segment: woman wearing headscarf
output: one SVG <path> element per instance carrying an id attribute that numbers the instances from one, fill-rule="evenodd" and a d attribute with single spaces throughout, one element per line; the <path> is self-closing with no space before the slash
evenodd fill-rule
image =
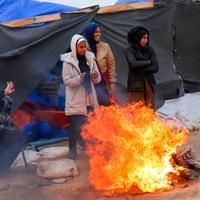
<path id="1" fill-rule="evenodd" d="M 75 159 L 77 154 L 76 147 L 77 142 L 80 138 L 81 127 L 85 123 L 87 114 L 90 111 L 94 108 L 98 106 L 98 103 L 95 89 L 94 88 L 94 84 L 101 82 L 101 76 L 95 61 L 94 54 L 88 51 L 87 50 L 87 42 L 86 38 L 81 35 L 76 34 L 72 37 L 71 42 L 71 52 L 62 55 L 61 59 L 63 62 L 63 68 L 62 75 L 64 83 L 66 87 L 66 91 L 65 112 L 69 118 L 70 126 L 69 151 L 68 158 Z"/>
<path id="2" fill-rule="evenodd" d="M 155 83 L 154 73 L 158 72 L 159 67 L 154 49 L 149 44 L 149 34 L 148 30 L 143 27 L 139 26 L 137 26 L 129 31 L 127 37 L 129 45 L 126 50 L 125 53 L 129 68 L 128 77 L 128 101 L 131 102 L 136 102 L 142 100 L 144 101 L 146 105 L 151 105 L 154 109 L 155 105 L 154 99 L 155 91 L 155 87 L 156 81 Z"/>
<path id="3" fill-rule="evenodd" d="M 103 77 L 105 81 L 106 87 L 108 91 L 110 97 L 114 97 L 115 96 L 116 76 L 116 66 L 114 57 L 111 49 L 108 43 L 102 42 L 101 39 L 101 30 L 99 24 L 95 23 L 96 22 L 92 22 L 88 24 L 87 25 L 84 30 L 84 35 L 86 38 L 88 42 L 89 46 L 89 50 L 90 50 L 95 54 L 97 61 L 98 66 Z M 104 104 L 101 99 L 100 94 L 97 94 L 98 96 L 99 103 L 103 105 Z"/>

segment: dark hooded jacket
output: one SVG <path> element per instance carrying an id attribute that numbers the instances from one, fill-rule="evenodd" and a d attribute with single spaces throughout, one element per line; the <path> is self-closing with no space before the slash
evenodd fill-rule
<path id="1" fill-rule="evenodd" d="M 145 81 L 146 79 L 154 92 L 154 90 L 155 80 L 154 75 L 158 70 L 158 64 L 154 50 L 148 43 L 145 48 L 141 46 L 140 43 L 141 38 L 147 33 L 149 37 L 149 32 L 144 28 L 139 26 L 134 28 L 129 31 L 127 39 L 128 39 L 129 45 L 126 50 L 125 53 L 129 68 L 127 86 L 128 84 L 128 92 L 132 92 L 141 91 L 145 90 Z"/>

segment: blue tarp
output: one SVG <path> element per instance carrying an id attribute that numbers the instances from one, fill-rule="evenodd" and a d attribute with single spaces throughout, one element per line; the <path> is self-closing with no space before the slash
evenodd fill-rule
<path id="1" fill-rule="evenodd" d="M 38 140 L 45 139 L 60 138 L 69 136 L 69 130 L 66 128 L 56 127 L 52 127 L 48 122 L 40 120 L 36 121 L 34 121 L 28 124 L 24 127 L 21 129 L 24 134 L 28 139 L 29 142 L 37 141 Z"/>
<path id="2" fill-rule="evenodd" d="M 114 4 L 118 4 L 129 3 L 142 2 L 147 2 L 152 0 L 119 0 Z"/>
<path id="3" fill-rule="evenodd" d="M 77 10 L 78 8 L 67 6 L 59 4 L 50 3 L 44 2 L 40 2 L 32 0 L 0 0 L 0 22 L 4 22 L 9 21 L 20 19 L 37 16 L 63 12 Z"/>

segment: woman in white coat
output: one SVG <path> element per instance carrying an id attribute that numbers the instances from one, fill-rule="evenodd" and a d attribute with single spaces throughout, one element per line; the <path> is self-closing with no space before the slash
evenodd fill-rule
<path id="1" fill-rule="evenodd" d="M 72 37 L 71 44 L 71 52 L 62 55 L 61 58 L 63 62 L 63 68 L 62 75 L 64 83 L 66 87 L 66 91 L 65 112 L 69 118 L 70 126 L 69 151 L 68 158 L 75 159 L 77 154 L 76 147 L 76 143 L 80 138 L 81 126 L 85 123 L 87 114 L 89 111 L 98 106 L 97 96 L 93 84 L 98 84 L 101 80 L 101 76 L 99 72 L 98 68 L 96 64 L 94 54 L 88 51 L 87 50 L 87 40 L 82 36 L 77 34 Z"/>

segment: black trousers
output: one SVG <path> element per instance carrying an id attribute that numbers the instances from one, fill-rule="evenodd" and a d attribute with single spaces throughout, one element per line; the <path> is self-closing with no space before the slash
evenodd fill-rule
<path id="1" fill-rule="evenodd" d="M 82 126 L 83 126 L 86 121 L 87 117 L 84 115 L 72 115 L 70 116 L 69 117 L 70 126 L 69 128 L 70 132 L 69 139 L 69 150 L 72 151 L 76 151 L 76 145 L 78 140 L 81 140 L 81 134 L 80 136 Z"/>
<path id="2" fill-rule="evenodd" d="M 6 172 L 8 172 L 12 163 L 18 155 L 23 147 L 24 149 L 27 144 L 27 141 L 25 137 L 21 131 L 17 129 L 13 131 L 8 130 L 0 131 L 0 176 L 6 174 Z"/>

